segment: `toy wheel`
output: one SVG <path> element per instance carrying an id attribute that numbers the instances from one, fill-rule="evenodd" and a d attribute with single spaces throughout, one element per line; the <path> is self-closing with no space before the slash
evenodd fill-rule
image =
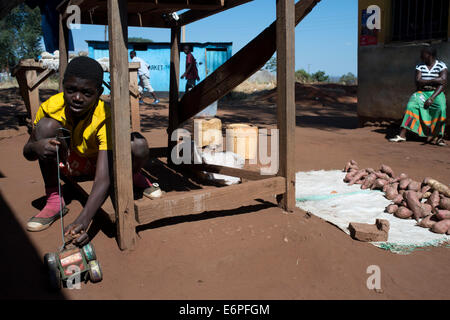
<path id="1" fill-rule="evenodd" d="M 44 257 L 44 263 L 47 269 L 49 278 L 49 283 L 52 289 L 60 289 L 61 287 L 61 275 L 58 267 L 56 254 L 52 253 L 46 253 Z"/>
<path id="2" fill-rule="evenodd" d="M 88 262 L 91 261 L 96 260 L 96 256 L 94 248 L 92 244 L 90 243 L 89 243 L 82 248 Z"/>
<path id="3" fill-rule="evenodd" d="M 89 261 L 89 271 L 90 281 L 94 283 L 99 282 L 102 280 L 102 272 L 98 261 L 96 260 L 92 260 L 94 261 Z"/>

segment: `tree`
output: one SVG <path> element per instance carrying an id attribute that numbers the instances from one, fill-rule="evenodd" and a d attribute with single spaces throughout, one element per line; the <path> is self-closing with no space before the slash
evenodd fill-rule
<path id="1" fill-rule="evenodd" d="M 320 71 L 320 70 L 313 74 L 312 75 L 312 79 L 317 82 L 324 82 L 328 81 L 329 77 L 324 71 Z"/>
<path id="2" fill-rule="evenodd" d="M 356 84 L 357 79 L 355 75 L 353 73 L 349 72 L 341 77 L 339 81 L 340 83 L 344 83 L 345 85 L 349 85 Z"/>
<path id="3" fill-rule="evenodd" d="M 24 4 L 20 4 L 6 16 L 0 20 L 0 69 L 4 69 L 16 65 L 20 59 L 35 58 L 40 54 L 42 50 L 40 42 L 42 37 L 42 32 L 40 23 L 41 17 L 39 8 L 31 9 Z"/>
<path id="4" fill-rule="evenodd" d="M 300 69 L 295 72 L 295 77 L 296 81 L 303 83 L 306 83 L 311 82 L 312 78 L 311 74 L 310 74 L 306 71 L 304 69 Z"/>
<path id="5" fill-rule="evenodd" d="M 276 72 L 277 68 L 277 60 L 276 55 L 273 55 L 265 65 L 263 68 L 271 72 Z"/>

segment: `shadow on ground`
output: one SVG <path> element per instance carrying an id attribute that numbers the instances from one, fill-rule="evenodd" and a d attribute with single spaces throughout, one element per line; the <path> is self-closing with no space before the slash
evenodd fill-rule
<path id="1" fill-rule="evenodd" d="M 0 192 L 0 223 L 2 230 L 0 237 L 2 262 L 0 265 L 0 272 L 2 275 L 2 283 L 0 286 L 0 299 L 66 299 L 61 291 L 51 291 L 48 286 L 47 274 L 43 262 L 43 257 L 40 257 L 33 245 L 19 223 L 17 221 L 11 209 Z"/>

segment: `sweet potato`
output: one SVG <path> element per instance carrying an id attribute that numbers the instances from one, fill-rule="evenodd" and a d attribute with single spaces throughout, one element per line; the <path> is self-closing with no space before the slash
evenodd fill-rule
<path id="1" fill-rule="evenodd" d="M 386 198 L 389 200 L 393 200 L 398 194 L 398 183 L 394 183 L 386 188 Z"/>
<path id="2" fill-rule="evenodd" d="M 407 191 L 404 193 L 404 197 L 407 203 L 408 207 L 413 213 L 414 219 L 417 221 L 427 215 L 419 200 L 417 194 L 417 192 L 413 191 Z"/>
<path id="3" fill-rule="evenodd" d="M 450 210 L 437 210 L 436 218 L 439 220 L 441 220 L 450 219 Z"/>
<path id="4" fill-rule="evenodd" d="M 398 208 L 398 210 L 393 214 L 397 217 L 402 219 L 406 219 L 410 218 L 413 214 L 413 212 L 409 209 L 405 207 L 402 206 Z"/>
<path id="5" fill-rule="evenodd" d="M 433 209 L 431 205 L 427 204 L 421 203 L 421 206 L 424 212 L 424 216 L 430 215 L 432 213 L 432 209 Z"/>
<path id="6" fill-rule="evenodd" d="M 407 187 L 407 190 L 415 191 L 419 191 L 421 188 L 421 184 L 419 182 L 412 180 L 411 180 Z"/>
<path id="7" fill-rule="evenodd" d="M 390 180 L 390 176 L 385 173 L 381 172 L 375 172 L 375 173 L 377 177 L 378 178 L 386 180 Z"/>
<path id="8" fill-rule="evenodd" d="M 349 185 L 352 185 L 359 181 L 360 179 L 368 175 L 366 171 L 364 170 L 360 170 L 353 176 L 354 177 L 350 180 Z"/>
<path id="9" fill-rule="evenodd" d="M 357 161 L 351 160 L 345 165 L 345 166 L 343 170 L 345 172 L 349 172 L 352 168 L 358 170 L 358 166 L 356 162 Z"/>
<path id="10" fill-rule="evenodd" d="M 384 186 L 388 184 L 388 181 L 383 179 L 378 179 L 380 178 L 376 179 L 372 186 L 372 189 L 382 190 L 384 187 Z"/>
<path id="11" fill-rule="evenodd" d="M 420 220 L 420 221 L 417 225 L 424 228 L 429 228 L 433 227 L 433 226 L 437 221 L 437 220 L 435 215 L 427 215 L 427 216 Z"/>
<path id="12" fill-rule="evenodd" d="M 439 206 L 441 209 L 450 210 L 450 198 L 445 197 L 441 195 L 440 197 Z"/>
<path id="13" fill-rule="evenodd" d="M 386 212 L 390 214 L 394 214 L 398 209 L 399 208 L 398 205 L 394 204 L 392 204 L 388 205 L 385 209 L 385 213 Z"/>
<path id="14" fill-rule="evenodd" d="M 395 177 L 394 182 L 399 182 L 400 180 L 408 178 L 407 174 L 403 173 L 402 173 L 397 177 Z"/>
<path id="15" fill-rule="evenodd" d="M 361 189 L 367 189 L 371 188 L 371 187 L 374 183 L 376 179 L 376 175 L 374 174 L 369 174 L 365 179 L 361 187 Z"/>
<path id="16" fill-rule="evenodd" d="M 372 168 L 366 168 L 366 171 L 370 174 L 375 173 L 375 170 Z"/>
<path id="17" fill-rule="evenodd" d="M 344 178 L 344 180 L 343 181 L 347 183 L 351 181 L 351 180 L 354 176 L 356 172 L 357 171 L 351 171 L 349 172 L 348 172 Z"/>
<path id="18" fill-rule="evenodd" d="M 388 166 L 383 164 L 380 169 L 383 173 L 385 173 L 391 177 L 394 177 L 394 171 Z"/>
<path id="19" fill-rule="evenodd" d="M 425 186 L 422 186 L 420 191 L 424 194 L 430 191 L 431 189 L 432 188 L 428 185 L 423 185 Z"/>
<path id="20" fill-rule="evenodd" d="M 447 220 L 438 221 L 440 222 L 435 223 L 431 229 L 432 232 L 440 234 L 443 234 L 448 232 L 450 227 L 450 219 L 445 219 Z"/>
<path id="21" fill-rule="evenodd" d="M 439 191 L 439 193 L 447 197 L 450 197 L 450 188 L 446 185 L 434 179 L 428 177 L 426 178 L 425 178 L 423 183 L 426 184 L 430 186 L 435 190 Z"/>
<path id="22" fill-rule="evenodd" d="M 393 204 L 401 205 L 404 199 L 402 195 L 398 194 L 394 199 L 391 200 L 395 203 Z"/>
<path id="23" fill-rule="evenodd" d="M 433 208 L 437 207 L 440 203 L 440 201 L 439 192 L 436 190 L 432 192 L 430 197 L 428 199 L 426 203 L 430 204 Z"/>
<path id="24" fill-rule="evenodd" d="M 411 181 L 411 179 L 410 178 L 407 178 L 400 180 L 399 184 L 399 188 L 405 190 L 406 190 L 408 186 Z"/>

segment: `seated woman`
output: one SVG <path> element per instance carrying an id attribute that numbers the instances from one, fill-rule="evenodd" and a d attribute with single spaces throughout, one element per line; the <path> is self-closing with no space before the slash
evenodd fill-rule
<path id="1" fill-rule="evenodd" d="M 445 130 L 446 116 L 446 99 L 444 93 L 447 83 L 447 67 L 444 62 L 437 60 L 437 52 L 435 48 L 427 47 L 422 50 L 421 55 L 422 63 L 416 66 L 416 81 L 417 91 L 410 98 L 402 124 L 400 134 L 389 140 L 392 142 L 401 142 L 406 141 L 406 130 L 411 131 L 422 137 L 427 137 L 427 142 L 442 146 L 446 145 L 443 138 Z"/>
<path id="2" fill-rule="evenodd" d="M 47 228 L 60 217 L 60 201 L 62 201 L 64 215 L 67 211 L 62 198 L 58 192 L 58 181 L 56 153 L 60 156 L 61 173 L 71 177 L 88 177 L 95 181 L 86 204 L 73 223 L 68 226 L 65 231 L 83 235 L 75 241 L 80 246 L 86 244 L 89 240 L 86 231 L 92 219 L 109 195 L 113 195 L 112 189 L 111 110 L 109 105 L 100 99 L 102 92 L 103 70 L 99 63 L 93 59 L 86 57 L 76 57 L 69 63 L 64 74 L 63 85 L 64 91 L 51 97 L 40 106 L 34 121 L 35 126 L 23 151 L 25 158 L 31 161 L 38 160 L 46 190 L 46 205 L 39 213 L 31 218 L 27 224 L 27 231 L 40 231 Z M 131 133 L 131 146 L 133 166 L 133 180 L 134 186 L 145 189 L 144 194 L 150 197 L 159 197 L 162 193 L 157 184 L 153 184 L 144 177 L 140 170 L 148 158 L 149 154 L 148 145 L 146 139 L 138 133 Z M 61 139 L 55 138 L 61 134 L 69 139 Z"/>

